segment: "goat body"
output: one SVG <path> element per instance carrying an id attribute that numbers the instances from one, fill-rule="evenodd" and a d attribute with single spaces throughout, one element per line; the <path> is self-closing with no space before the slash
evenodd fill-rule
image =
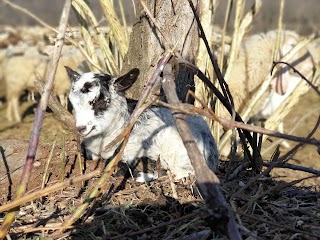
<path id="1" fill-rule="evenodd" d="M 88 157 L 93 159 L 101 157 L 106 160 L 113 156 L 118 146 L 106 152 L 106 146 L 113 140 L 127 127 L 130 117 L 126 98 L 124 96 L 123 92 L 131 86 L 137 78 L 140 70 L 134 69 L 125 75 L 118 78 L 114 78 L 107 74 L 87 73 L 81 75 L 66 66 L 69 77 L 73 81 L 69 95 L 69 99 L 73 106 L 76 120 L 76 126 L 79 133 L 84 139 L 82 144 Z M 170 110 L 162 107 L 153 107 L 146 110 L 139 118 L 133 128 L 131 133 L 123 155 L 122 160 L 131 165 L 139 158 L 145 157 L 156 162 L 159 157 L 162 168 L 169 169 L 175 176 L 177 180 L 194 173 L 194 171 L 181 138 L 175 126 L 172 115 Z M 198 115 L 194 116 L 187 116 L 187 121 L 197 144 L 209 168 L 214 171 L 216 169 L 218 160 L 218 152 L 209 128 L 207 124 L 201 116 Z M 144 179 L 137 179 L 140 181 L 146 180 Z"/>

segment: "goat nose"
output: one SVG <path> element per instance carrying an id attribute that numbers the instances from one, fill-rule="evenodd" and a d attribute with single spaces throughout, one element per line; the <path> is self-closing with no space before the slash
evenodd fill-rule
<path id="1" fill-rule="evenodd" d="M 86 131 L 86 126 L 79 126 L 78 128 L 77 126 L 77 131 L 80 133 L 82 133 Z"/>

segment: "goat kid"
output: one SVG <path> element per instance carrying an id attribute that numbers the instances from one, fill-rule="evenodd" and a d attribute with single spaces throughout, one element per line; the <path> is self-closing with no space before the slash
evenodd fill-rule
<path id="1" fill-rule="evenodd" d="M 139 74 L 139 70 L 135 68 L 124 75 L 116 78 L 106 74 L 101 74 L 89 72 L 81 75 L 67 66 L 66 68 L 67 72 L 72 82 L 69 99 L 74 109 L 78 133 L 84 138 L 82 145 L 87 159 L 95 159 L 100 158 L 107 160 L 113 156 L 118 146 L 116 146 L 109 151 L 105 151 L 105 147 L 121 133 L 127 126 L 130 119 L 130 114 L 124 93 L 136 80 Z M 175 126 L 172 115 L 171 110 L 161 107 L 151 107 L 142 114 L 134 126 L 131 133 L 123 155 L 122 160 L 132 166 L 138 158 L 146 157 L 151 160 L 156 161 L 160 159 L 161 166 L 165 169 L 169 170 L 174 174 L 176 179 L 180 179 L 186 177 L 190 174 L 194 175 L 194 171 L 181 138 Z M 211 170 L 215 172 L 218 162 L 218 151 L 214 140 L 207 124 L 201 116 L 195 115 L 186 118 L 199 149 L 203 156 L 206 163 Z M 150 181 L 157 178 L 157 173 L 151 174 L 143 173 L 139 173 L 136 180 L 141 182 Z"/>

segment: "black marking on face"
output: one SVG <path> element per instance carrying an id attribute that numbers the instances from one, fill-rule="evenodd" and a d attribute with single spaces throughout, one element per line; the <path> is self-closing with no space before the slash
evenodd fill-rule
<path id="1" fill-rule="evenodd" d="M 103 112 L 107 110 L 111 102 L 111 97 L 108 95 L 110 95 L 109 90 L 110 80 L 113 78 L 109 75 L 105 74 L 95 74 L 94 77 L 95 78 L 99 81 L 101 87 L 100 90 L 98 97 L 91 101 L 89 103 L 94 111 L 94 115 L 97 116 L 101 115 Z"/>
<path id="2" fill-rule="evenodd" d="M 112 79 L 112 76 L 107 74 L 96 74 L 95 73 L 94 78 L 98 79 L 101 85 L 105 88 L 106 88 L 107 91 L 109 91 L 110 80 Z"/>
<path id="3" fill-rule="evenodd" d="M 82 87 L 80 91 L 83 93 L 87 93 L 90 92 L 91 89 L 94 85 L 95 87 L 97 83 L 95 82 L 86 82 L 83 87 Z"/>

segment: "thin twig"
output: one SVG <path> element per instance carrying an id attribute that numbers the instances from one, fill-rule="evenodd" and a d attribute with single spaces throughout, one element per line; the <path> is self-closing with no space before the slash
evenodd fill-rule
<path id="1" fill-rule="evenodd" d="M 288 169 L 300 171 L 313 174 L 320 176 L 320 170 L 318 170 L 311 168 L 306 167 L 292 164 L 288 163 L 284 163 L 279 166 L 274 166 L 274 168 L 286 168 Z M 272 163 L 268 162 L 264 162 L 263 165 L 267 167 L 271 166 Z"/>
<path id="2" fill-rule="evenodd" d="M 258 126 L 254 126 L 249 124 L 219 117 L 191 92 L 188 93 L 199 101 L 200 101 L 204 109 L 196 107 L 192 105 L 184 103 L 175 104 L 175 105 L 170 104 L 157 100 L 157 104 L 164 106 L 173 110 L 179 110 L 179 111 L 190 115 L 201 114 L 201 115 L 219 122 L 223 126 L 230 129 L 235 128 L 244 129 L 249 131 L 258 133 L 274 137 L 280 138 L 297 142 L 301 143 L 314 145 L 316 146 L 320 146 L 320 141 L 315 139 L 307 139 L 309 138 L 295 136 L 269 130 Z"/>
<path id="3" fill-rule="evenodd" d="M 273 71 L 276 66 L 276 65 L 280 64 L 284 64 L 288 65 L 291 69 L 293 69 L 294 72 L 298 74 L 301 78 L 305 80 L 310 87 L 320 96 L 320 92 L 317 87 L 302 74 L 294 67 L 290 64 L 286 62 L 282 61 L 275 61 L 277 62 L 273 62 L 272 70 L 271 71 L 271 75 Z"/>

